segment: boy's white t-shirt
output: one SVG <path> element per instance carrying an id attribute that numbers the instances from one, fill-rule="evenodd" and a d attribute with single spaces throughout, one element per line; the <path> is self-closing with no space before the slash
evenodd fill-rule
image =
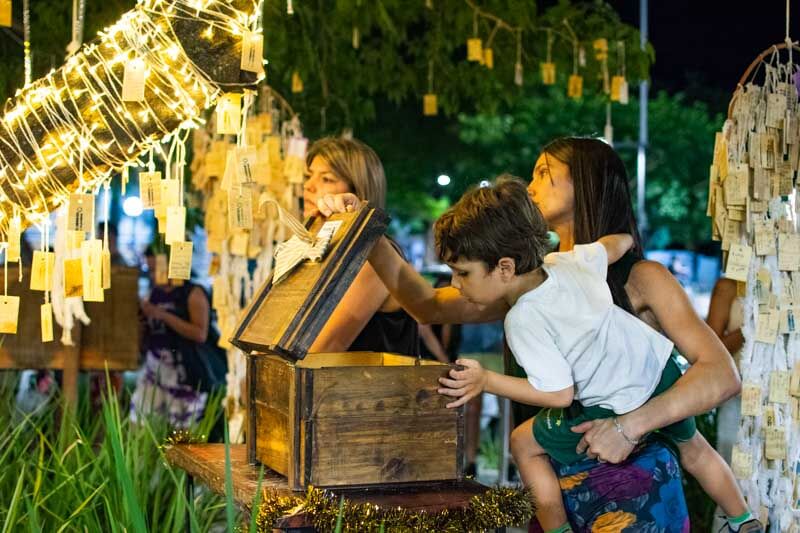
<path id="1" fill-rule="evenodd" d="M 607 252 L 603 244 L 576 245 L 571 252 L 551 253 L 544 258 L 543 268 L 549 276 L 540 286 L 522 295 L 507 314 L 504 324 L 507 341 L 517 361 L 525 371 L 533 387 L 544 392 L 559 391 L 574 385 L 576 399 L 586 406 L 600 406 L 621 414 L 634 410 L 646 402 L 655 390 L 673 347 L 672 342 L 642 321 L 614 304 L 606 279 L 608 264 Z"/>

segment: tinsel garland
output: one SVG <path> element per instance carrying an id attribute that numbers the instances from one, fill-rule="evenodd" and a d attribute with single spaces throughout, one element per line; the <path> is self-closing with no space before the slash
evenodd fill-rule
<path id="1" fill-rule="evenodd" d="M 205 435 L 197 435 L 186 429 L 174 429 L 166 439 L 162 445 L 162 448 L 184 444 L 192 444 L 205 443 L 206 439 Z"/>
<path id="2" fill-rule="evenodd" d="M 467 508 L 446 509 L 436 513 L 395 508 L 383 509 L 371 503 L 352 503 L 345 500 L 342 506 L 340 497 L 327 490 L 310 488 L 304 497 L 297 496 L 293 497 L 281 496 L 272 492 L 265 492 L 258 510 L 257 524 L 259 532 L 272 532 L 274 523 L 281 517 L 294 512 L 305 512 L 318 531 L 334 531 L 341 511 L 341 531 L 356 532 L 396 531 L 401 532 L 444 532 L 485 531 L 507 526 L 521 526 L 530 520 L 534 511 L 529 491 L 514 488 L 494 487 L 482 494 L 473 496 Z"/>

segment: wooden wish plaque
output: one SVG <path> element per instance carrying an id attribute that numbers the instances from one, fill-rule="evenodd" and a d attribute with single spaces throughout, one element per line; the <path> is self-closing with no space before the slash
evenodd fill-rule
<path id="1" fill-rule="evenodd" d="M 308 486 L 327 487 L 390 485 L 463 479 L 463 409 L 446 409 L 447 398 L 438 394 L 438 378 L 446 374 L 450 366 L 396 354 L 368 352 L 307 353 L 310 346 L 363 265 L 373 245 L 386 229 L 387 217 L 378 209 L 364 208 L 357 212 L 331 216 L 325 222 L 342 221 L 332 238 L 327 254 L 320 262 L 305 261 L 279 283 L 267 282 L 259 291 L 237 327 L 231 342 L 248 352 L 248 455 L 251 463 L 258 462 L 287 477 L 288 485 L 295 490 L 305 490 Z M 322 230 L 322 220 L 309 224 L 312 235 Z"/>

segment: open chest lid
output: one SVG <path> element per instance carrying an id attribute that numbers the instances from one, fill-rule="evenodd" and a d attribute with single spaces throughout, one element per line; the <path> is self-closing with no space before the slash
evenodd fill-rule
<path id="1" fill-rule="evenodd" d="M 275 285 L 272 277 L 260 288 L 240 318 L 230 342 L 246 352 L 262 352 L 276 354 L 296 360 L 303 359 L 314 341 L 362 267 L 375 243 L 385 232 L 390 218 L 383 211 L 366 205 L 356 212 L 335 214 L 326 219 L 314 218 L 307 224 L 312 236 L 333 231 L 325 254 L 320 261 L 304 260 Z"/>

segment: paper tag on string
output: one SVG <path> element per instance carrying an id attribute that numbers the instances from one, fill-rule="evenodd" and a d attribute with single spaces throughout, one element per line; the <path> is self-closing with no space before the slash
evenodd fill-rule
<path id="1" fill-rule="evenodd" d="M 490 70 L 494 68 L 494 64 L 493 51 L 490 47 L 483 50 L 483 64 Z"/>
<path id="2" fill-rule="evenodd" d="M 13 23 L 12 16 L 12 0 L 0 0 L 0 26 L 5 27 L 11 27 Z"/>
<path id="3" fill-rule="evenodd" d="M 722 250 L 729 250 L 732 243 L 738 242 L 740 233 L 740 221 L 729 219 L 725 221 L 722 238 Z"/>
<path id="4" fill-rule="evenodd" d="M 13 217 L 9 223 L 7 249 L 6 248 L 7 260 L 9 262 L 16 262 L 20 261 L 21 253 L 21 242 L 22 236 L 21 219 L 18 217 Z"/>
<path id="5" fill-rule="evenodd" d="M 752 454 L 747 451 L 739 445 L 734 445 L 732 452 L 732 458 L 731 465 L 734 475 L 737 479 L 750 479 L 753 473 L 753 459 Z"/>
<path id="6" fill-rule="evenodd" d="M 172 244 L 176 242 L 183 242 L 185 239 L 185 231 L 186 209 L 182 206 L 175 206 L 167 208 L 166 219 L 166 225 L 165 240 L 166 244 Z"/>
<path id="7" fill-rule="evenodd" d="M 258 33 L 245 31 L 242 40 L 242 53 L 240 65 L 241 70 L 258 73 L 263 72 L 263 35 Z"/>
<path id="8" fill-rule="evenodd" d="M 755 243 L 755 250 L 757 255 L 762 256 L 774 255 L 777 253 L 776 242 L 776 236 L 773 222 L 771 220 L 757 219 L 754 221 Z"/>
<path id="9" fill-rule="evenodd" d="M 104 296 L 102 282 L 102 241 L 98 239 L 83 241 L 81 249 L 81 257 L 82 289 L 84 301 L 91 302 L 103 302 Z"/>
<path id="10" fill-rule="evenodd" d="M 622 76 L 617 75 L 612 77 L 611 81 L 610 92 L 610 97 L 611 101 L 619 102 L 621 98 L 621 92 L 622 86 L 626 79 Z"/>
<path id="11" fill-rule="evenodd" d="M 467 60 L 474 62 L 481 62 L 483 53 L 482 41 L 480 38 L 471 38 L 467 40 Z"/>
<path id="12" fill-rule="evenodd" d="M 740 244 L 731 244 L 730 251 L 728 257 L 725 274 L 726 278 L 746 282 L 747 278 L 752 250 L 749 246 Z"/>
<path id="13" fill-rule="evenodd" d="M 169 267 L 168 278 L 173 279 L 189 280 L 191 277 L 192 255 L 193 243 L 190 241 L 186 242 L 173 242 L 170 247 Z"/>
<path id="14" fill-rule="evenodd" d="M 291 92 L 296 94 L 298 93 L 302 93 L 304 89 L 302 78 L 300 76 L 299 72 L 295 71 L 292 73 L 291 86 Z"/>
<path id="15" fill-rule="evenodd" d="M 161 179 L 159 184 L 160 188 L 159 207 L 166 208 L 173 206 L 178 206 L 180 203 L 180 180 L 176 179 L 162 180 Z"/>
<path id="16" fill-rule="evenodd" d="M 20 298 L 17 296 L 9 296 L 0 296 L 0 333 L 11 334 L 16 334 L 17 330 Z"/>
<path id="17" fill-rule="evenodd" d="M 759 313 L 756 329 L 756 341 L 768 344 L 774 344 L 776 340 L 780 323 L 780 316 L 778 310 L 771 309 L 767 312 Z"/>
<path id="18" fill-rule="evenodd" d="M 53 315 L 52 304 L 46 303 L 41 305 L 40 310 L 41 336 L 41 342 L 50 342 L 54 340 L 53 329 Z"/>
<path id="19" fill-rule="evenodd" d="M 166 254 L 157 254 L 155 257 L 155 274 L 154 276 L 156 285 L 162 286 L 167 285 L 169 281 L 168 274 L 168 262 Z"/>
<path id="20" fill-rule="evenodd" d="M 790 387 L 791 373 L 783 371 L 775 371 L 770 373 L 769 386 L 769 402 L 774 403 L 788 404 L 790 399 L 789 391 Z"/>
<path id="21" fill-rule="evenodd" d="M 47 252 L 36 250 L 33 254 L 31 269 L 30 286 L 30 290 L 47 291 L 52 291 L 52 281 L 55 268 L 55 254 L 51 252 Z"/>
<path id="22" fill-rule="evenodd" d="M 255 170 L 257 162 L 257 151 L 255 147 L 249 146 L 251 147 L 245 147 L 237 148 L 235 153 L 237 165 L 236 166 L 238 183 L 243 184 L 252 184 L 255 180 Z"/>
<path id="23" fill-rule="evenodd" d="M 781 232 L 778 236 L 778 269 L 782 271 L 795 271 L 800 270 L 800 235 L 796 234 L 789 234 Z"/>
<path id="24" fill-rule="evenodd" d="M 212 300 L 211 304 L 213 309 L 218 310 L 226 307 L 227 299 L 227 292 L 228 292 L 226 279 L 221 276 L 213 278 L 212 285 Z"/>
<path id="25" fill-rule="evenodd" d="M 111 288 L 111 255 L 109 249 L 103 249 L 102 254 L 102 289 L 107 290 Z"/>
<path id="26" fill-rule="evenodd" d="M 568 97 L 576 100 L 582 98 L 583 82 L 583 77 L 574 74 L 569 77 L 568 86 Z"/>
<path id="27" fill-rule="evenodd" d="M 780 128 L 783 124 L 783 119 L 785 115 L 787 100 L 785 95 L 776 93 L 771 93 L 767 95 L 766 126 L 774 128 Z"/>
<path id="28" fill-rule="evenodd" d="M 237 187 L 232 190 L 229 194 L 228 212 L 229 214 L 229 226 L 232 230 L 239 229 L 251 229 L 253 226 L 253 209 L 252 192 L 249 188 Z"/>
<path id="29" fill-rule="evenodd" d="M 143 60 L 138 57 L 125 62 L 123 77 L 122 93 L 121 97 L 123 102 L 141 102 L 145 100 L 145 64 Z"/>
<path id="30" fill-rule="evenodd" d="M 514 70 L 514 84 L 521 87 L 524 82 L 523 64 L 519 61 L 515 63 Z"/>
<path id="31" fill-rule="evenodd" d="M 219 99 L 216 108 L 216 125 L 218 134 L 238 134 L 241 126 L 241 105 L 242 95 L 235 93 L 227 93 Z"/>
<path id="32" fill-rule="evenodd" d="M 785 429 L 776 427 L 766 427 L 765 452 L 765 457 L 770 460 L 785 460 L 787 456 L 787 449 Z"/>
<path id="33" fill-rule="evenodd" d="M 761 416 L 762 412 L 761 392 L 761 388 L 758 384 L 750 383 L 745 383 L 742 387 L 742 399 L 741 404 L 742 408 L 741 412 L 742 416 Z"/>
<path id="34" fill-rule="evenodd" d="M 620 84 L 619 91 L 619 102 L 621 105 L 625 105 L 629 104 L 629 85 L 626 79 L 623 78 Z"/>
<path id="35" fill-rule="evenodd" d="M 790 394 L 796 397 L 800 397 L 800 361 L 794 363 L 794 365 L 791 376 L 790 381 Z"/>
<path id="36" fill-rule="evenodd" d="M 161 172 L 141 172 L 139 176 L 140 197 L 143 209 L 154 209 L 160 204 L 161 190 Z"/>
<path id="37" fill-rule="evenodd" d="M 438 99 L 436 94 L 428 93 L 423 96 L 423 116 L 436 116 L 438 113 Z"/>
<path id="38" fill-rule="evenodd" d="M 64 259 L 64 285 L 65 297 L 79 297 L 83 295 L 83 285 L 82 262 L 81 258 L 74 259 Z"/>
<path id="39" fill-rule="evenodd" d="M 542 82 L 545 85 L 554 85 L 556 82 L 556 67 L 555 63 L 549 62 L 540 62 L 540 67 Z"/>
<path id="40" fill-rule="evenodd" d="M 71 194 L 69 200 L 68 219 L 67 230 L 74 231 L 91 232 L 94 225 L 94 196 L 90 194 Z"/>

